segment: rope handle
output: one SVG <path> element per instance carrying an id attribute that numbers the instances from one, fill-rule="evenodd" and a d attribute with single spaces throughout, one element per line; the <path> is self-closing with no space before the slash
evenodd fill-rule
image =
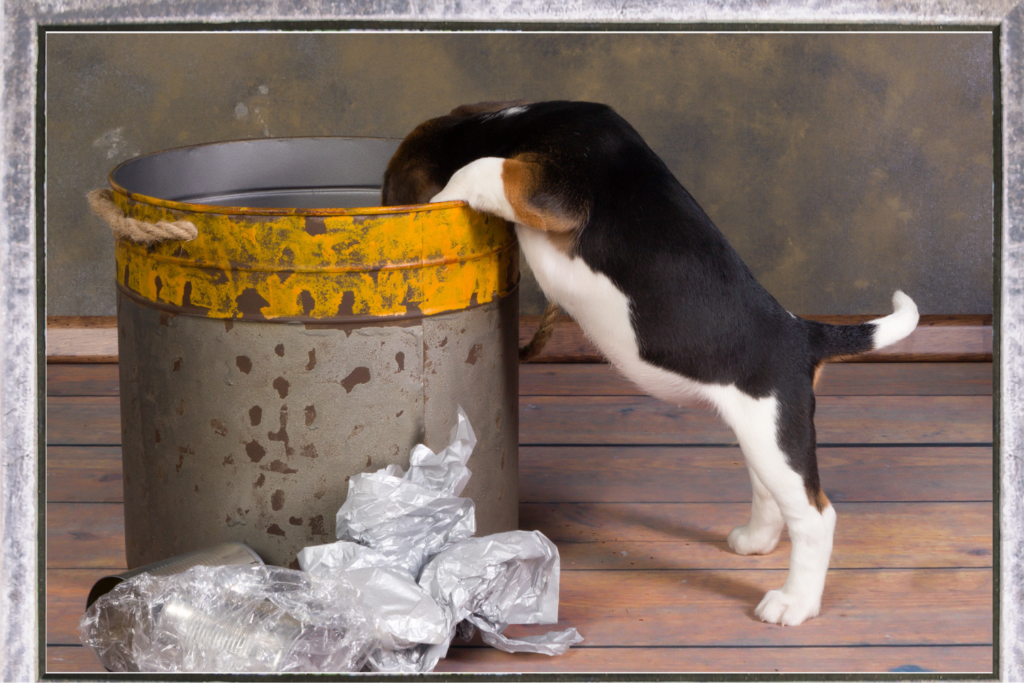
<path id="1" fill-rule="evenodd" d="M 538 329 L 531 341 L 519 350 L 519 358 L 520 362 L 527 362 L 539 355 L 554 332 L 554 327 L 557 317 L 561 310 L 557 304 L 549 302 L 541 318 Z"/>
<path id="2" fill-rule="evenodd" d="M 183 220 L 173 222 L 163 221 L 152 223 L 128 217 L 113 200 L 113 192 L 108 189 L 97 189 L 88 193 L 86 197 L 92 211 L 109 225 L 115 237 L 119 239 L 128 239 L 138 243 L 149 245 L 165 241 L 174 240 L 190 241 L 198 236 L 198 230 L 192 222 Z"/>

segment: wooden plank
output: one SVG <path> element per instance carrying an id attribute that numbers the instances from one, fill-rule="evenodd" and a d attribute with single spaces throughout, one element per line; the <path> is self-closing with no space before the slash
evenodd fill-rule
<path id="1" fill-rule="evenodd" d="M 520 448 L 520 501 L 529 502 L 749 502 L 752 492 L 739 447 L 669 447 L 542 446 Z M 823 487 L 832 501 L 992 501 L 994 455 L 991 447 L 923 447 L 827 447 L 818 449 L 819 470 Z"/>
<path id="2" fill-rule="evenodd" d="M 47 396 L 119 396 L 118 364 L 100 364 L 70 363 L 68 364 L 48 364 L 47 369 Z"/>
<path id="3" fill-rule="evenodd" d="M 123 502 L 123 484 L 120 446 L 98 446 L 82 447 L 50 446 L 46 450 L 47 483 L 46 502 L 79 502 L 86 503 L 103 502 L 118 503 Z"/>
<path id="4" fill-rule="evenodd" d="M 46 510 L 47 568 L 95 568 L 119 570 L 126 567 L 123 505 L 111 503 L 47 503 Z"/>
<path id="5" fill-rule="evenodd" d="M 687 672 L 704 673 L 727 672 L 805 672 L 888 673 L 899 672 L 992 673 L 992 647 L 851 647 L 785 648 L 692 648 L 683 646 L 671 648 L 592 648 L 582 644 L 559 657 L 525 654 L 509 654 L 487 647 L 465 647 L 456 643 L 435 669 L 436 673 L 597 672 Z M 90 649 L 76 646 L 47 646 L 47 671 L 52 673 L 103 672 L 103 668 Z"/>
<path id="6" fill-rule="evenodd" d="M 762 623 L 753 616 L 753 609 L 766 591 L 781 586 L 786 576 L 784 570 L 561 571 L 559 625 L 539 627 L 509 627 L 508 635 L 577 627 L 587 646 L 620 647 L 672 647 L 683 643 L 692 647 L 745 647 L 981 645 L 992 643 L 992 571 L 988 569 L 876 570 L 831 570 L 823 601 L 822 615 L 800 628 L 785 628 Z M 92 570 L 47 570 L 47 643 L 77 644 L 77 626 L 89 588 L 103 573 Z"/>
<path id="7" fill-rule="evenodd" d="M 93 585 L 101 578 L 124 570 L 86 569 L 71 570 L 67 569 L 47 569 L 46 574 L 46 643 L 53 645 L 75 645 L 80 644 L 78 629 L 80 618 L 84 614 L 86 600 Z"/>
<path id="8" fill-rule="evenodd" d="M 62 316 L 47 318 L 46 343 L 47 363 L 117 363 L 118 349 L 116 316 Z"/>
<path id="9" fill-rule="evenodd" d="M 561 504 L 525 504 L 520 507 L 520 527 L 541 531 L 559 546 L 564 569 L 630 569 L 786 569 L 789 565 L 789 540 L 786 534 L 772 553 L 764 556 L 737 556 L 724 541 L 731 528 L 749 521 L 750 504 Z M 838 518 L 831 567 L 844 569 L 861 568 L 992 567 L 992 503 L 849 503 L 835 505 Z"/>
<path id="10" fill-rule="evenodd" d="M 579 444 L 727 444 L 736 442 L 732 433 L 709 409 L 672 406 L 649 397 L 581 397 L 568 400 L 562 397 L 535 396 L 520 401 L 520 443 L 526 445 Z M 818 399 L 815 420 L 818 442 L 826 444 L 851 443 L 992 443 L 992 400 L 984 396 L 867 397 L 859 396 L 825 396 Z"/>
<path id="11" fill-rule="evenodd" d="M 520 501 L 527 502 L 748 502 L 752 493 L 739 447 L 565 447 L 524 447 L 520 449 Z M 819 467 L 824 488 L 833 502 L 991 501 L 993 453 L 990 447 L 914 447 L 819 448 Z M 48 447 L 48 502 L 121 502 L 123 498 L 120 447 Z"/>
<path id="12" fill-rule="evenodd" d="M 68 397 L 56 396 L 47 398 L 47 445 L 117 445 L 121 443 L 120 415 L 119 397 Z"/>
<path id="13" fill-rule="evenodd" d="M 991 673 L 993 669 L 993 650 L 991 646 L 891 647 L 730 648 L 722 647 L 605 648 L 590 647 L 585 641 L 561 656 L 553 657 L 536 654 L 510 654 L 486 647 L 453 646 L 445 659 L 440 661 L 435 671 L 457 673 L 543 672 L 556 673 L 581 672 L 622 672 L 771 673 L 785 672 L 842 673 L 944 672 L 953 673 Z"/>
<path id="14" fill-rule="evenodd" d="M 783 646 L 982 645 L 992 643 L 992 569 L 867 570 L 831 570 L 823 598 L 822 614 L 804 627 L 788 628 L 762 623 L 752 615 L 755 607 L 767 591 L 784 585 L 785 570 L 639 571 L 563 571 L 561 576 L 559 622 L 557 628 L 576 627 L 592 646 L 716 646 L 775 647 Z M 510 627 L 508 635 L 522 632 L 519 628 Z"/>
<path id="15" fill-rule="evenodd" d="M 921 317 L 918 327 L 908 338 L 889 347 L 851 358 L 844 362 L 874 362 L 883 361 L 900 362 L 915 361 L 938 362 L 992 362 L 992 330 L 991 316 L 968 316 L 926 315 Z M 546 346 L 530 363 L 555 362 L 599 362 L 604 359 L 573 320 L 567 316 L 560 316 L 555 325 L 555 329 Z M 534 335 L 539 323 L 539 316 L 521 316 L 519 334 L 520 346 L 527 344 Z M 854 324 L 882 316 L 803 316 L 835 324 Z"/>
<path id="16" fill-rule="evenodd" d="M 992 361 L 992 316 L 965 316 L 927 315 L 922 317 L 918 329 L 905 340 L 890 347 L 851 359 L 859 361 Z M 47 321 L 47 362 L 71 362 L 116 363 L 117 357 L 116 317 L 111 316 L 49 317 Z M 599 362 L 603 359 L 573 320 L 562 315 L 556 323 L 555 332 L 541 353 L 532 362 Z M 520 347 L 533 338 L 540 316 L 521 316 L 519 333 Z M 837 324 L 851 324 L 880 316 L 804 316 Z"/>
<path id="17" fill-rule="evenodd" d="M 992 363 L 841 363 L 826 366 L 816 390 L 816 395 L 991 395 L 993 383 Z M 545 363 L 541 364 L 522 364 L 519 370 L 520 396 L 545 395 L 644 395 L 606 363 Z M 117 365 L 91 364 L 54 364 L 47 367 L 47 394 L 51 396 L 116 396 L 120 393 Z"/>
<path id="18" fill-rule="evenodd" d="M 736 442 L 732 433 L 709 409 L 672 406 L 649 397 L 583 397 L 567 400 L 562 397 L 537 396 L 523 399 L 520 405 L 520 443 L 527 445 L 562 444 L 729 444 Z M 992 400 L 984 396 L 867 397 L 861 396 L 826 396 L 818 399 L 816 417 L 818 442 L 826 444 L 851 443 L 992 443 Z M 115 445 L 120 443 L 119 403 L 117 397 L 52 397 L 48 399 L 47 442 L 51 445 Z"/>
<path id="19" fill-rule="evenodd" d="M 91 649 L 74 645 L 47 645 L 46 650 L 46 672 L 51 673 L 92 673 L 96 672 L 105 673 L 105 670 Z"/>
<path id="20" fill-rule="evenodd" d="M 835 363 L 827 365 L 821 375 L 816 391 L 817 396 L 836 395 L 992 395 L 993 389 L 992 363 Z M 645 395 L 606 363 L 528 363 L 519 365 L 520 396 Z"/>

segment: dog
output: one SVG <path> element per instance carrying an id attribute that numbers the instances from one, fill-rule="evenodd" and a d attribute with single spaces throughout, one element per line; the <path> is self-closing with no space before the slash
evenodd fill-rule
<path id="1" fill-rule="evenodd" d="M 647 394 L 676 405 L 697 399 L 713 406 L 738 437 L 754 493 L 749 522 L 729 532 L 726 543 L 740 555 L 770 553 L 787 526 L 792 543 L 788 576 L 782 588 L 768 591 L 754 612 L 764 622 L 795 626 L 819 614 L 837 515 L 820 486 L 816 457 L 814 382 L 824 362 L 888 346 L 910 335 L 919 319 L 916 305 L 904 292 L 895 291 L 892 314 L 863 324 L 838 326 L 802 319 L 788 312 L 762 287 L 706 213 L 631 125 L 605 104 L 561 101 L 532 103 L 517 101 L 464 105 L 418 126 L 403 140 L 388 165 L 383 181 L 382 204 L 388 206 L 461 200 L 478 210 L 513 222 L 521 248 L 545 296 L 567 312 L 614 367 Z"/>

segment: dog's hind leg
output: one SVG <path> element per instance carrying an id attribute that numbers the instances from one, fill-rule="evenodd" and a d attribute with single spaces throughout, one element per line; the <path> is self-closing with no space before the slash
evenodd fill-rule
<path id="1" fill-rule="evenodd" d="M 734 528 L 727 537 L 727 544 L 739 555 L 768 554 L 776 547 L 784 527 L 784 520 L 778 505 L 769 491 L 759 479 L 753 468 L 748 466 L 748 472 L 751 480 L 753 496 L 752 497 L 750 521 L 745 525 Z"/>
<path id="2" fill-rule="evenodd" d="M 785 625 L 796 625 L 818 614 L 831 552 L 836 518 L 834 510 L 817 487 L 816 464 L 814 460 L 813 395 L 805 409 L 808 414 L 800 415 L 798 410 L 786 410 L 774 396 L 755 399 L 732 387 L 722 387 L 714 398 L 720 412 L 736 433 L 754 482 L 755 477 L 774 500 L 788 529 L 792 544 L 788 577 L 782 588 L 768 592 L 754 612 L 763 621 Z M 809 491 L 803 474 L 794 468 L 794 463 L 803 470 L 813 466 L 814 491 Z M 761 521 L 770 521 L 771 506 L 756 508 L 755 514 L 763 514 Z M 758 489 L 755 483 L 755 506 L 758 505 Z M 788 456 L 782 445 L 795 452 Z"/>

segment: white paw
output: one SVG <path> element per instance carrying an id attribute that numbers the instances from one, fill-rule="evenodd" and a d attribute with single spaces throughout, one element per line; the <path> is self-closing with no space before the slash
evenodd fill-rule
<path id="1" fill-rule="evenodd" d="M 771 590 L 764 597 L 755 610 L 755 615 L 763 621 L 786 626 L 793 626 L 798 625 L 811 618 L 817 616 L 820 610 L 820 599 L 810 599 L 804 596 L 789 594 L 779 590 Z"/>
<path id="2" fill-rule="evenodd" d="M 765 527 L 751 529 L 750 525 L 743 525 L 735 528 L 728 534 L 727 541 L 730 548 L 740 555 L 761 554 L 770 553 L 777 545 L 781 532 L 776 532 L 772 529 Z"/>

